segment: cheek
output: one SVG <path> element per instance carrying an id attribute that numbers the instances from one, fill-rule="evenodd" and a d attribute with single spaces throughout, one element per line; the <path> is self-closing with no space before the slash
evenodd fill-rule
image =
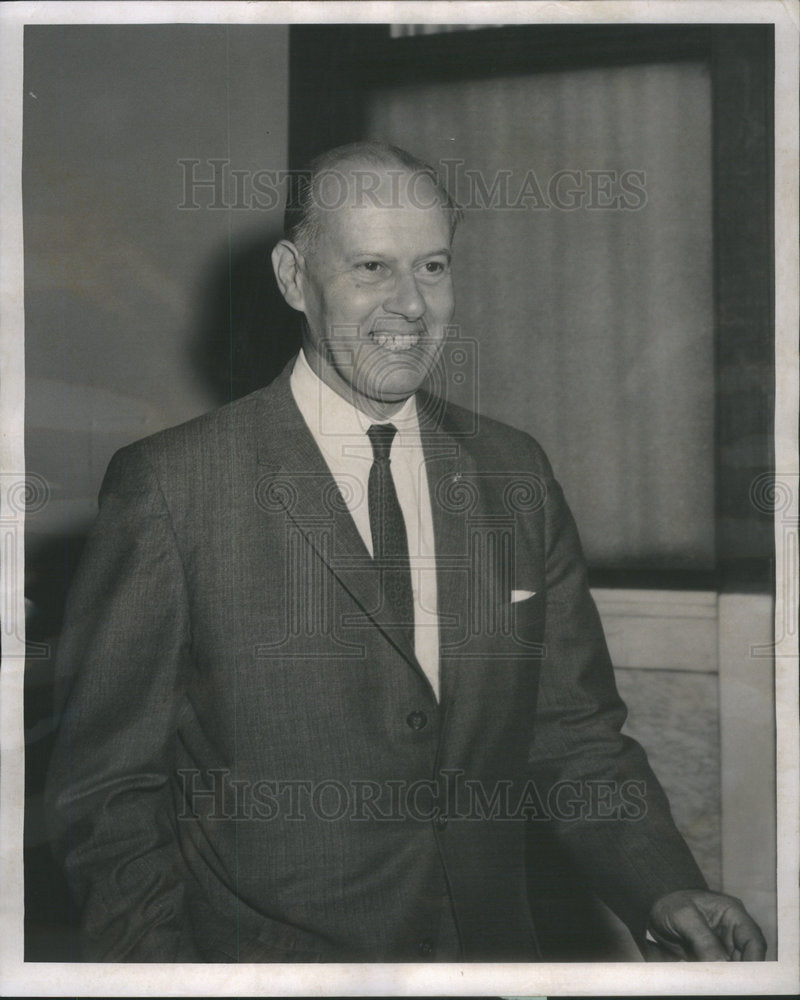
<path id="1" fill-rule="evenodd" d="M 430 290 L 430 294 L 426 296 L 426 302 L 429 313 L 433 316 L 440 322 L 448 322 L 454 311 L 454 301 L 452 285 L 448 284 L 434 287 Z"/>
<path id="2" fill-rule="evenodd" d="M 374 314 L 380 310 L 385 297 L 374 287 L 364 286 L 354 282 L 346 287 L 337 289 L 328 296 L 326 311 L 331 318 L 345 325 L 357 325 L 361 326 L 367 324 Z"/>

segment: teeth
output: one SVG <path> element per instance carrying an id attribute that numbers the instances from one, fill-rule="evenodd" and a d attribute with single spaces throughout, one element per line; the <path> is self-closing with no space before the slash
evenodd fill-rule
<path id="1" fill-rule="evenodd" d="M 419 334 L 395 334 L 384 332 L 376 332 L 373 336 L 374 340 L 379 346 L 384 347 L 391 351 L 404 351 L 416 346 L 420 339 Z"/>

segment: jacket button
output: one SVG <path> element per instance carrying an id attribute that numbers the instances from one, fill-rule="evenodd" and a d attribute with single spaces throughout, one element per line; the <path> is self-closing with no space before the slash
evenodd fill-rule
<path id="1" fill-rule="evenodd" d="M 418 731 L 424 728 L 427 724 L 428 720 L 426 714 L 422 711 L 417 710 L 412 712 L 407 716 L 406 723 L 413 730 Z"/>
<path id="2" fill-rule="evenodd" d="M 428 957 L 432 955 L 434 951 L 434 942 L 429 938 L 423 938 L 418 943 L 418 952 L 423 957 Z"/>
<path id="3" fill-rule="evenodd" d="M 434 823 L 435 822 L 436 829 L 443 830 L 446 828 L 448 822 L 448 818 L 445 814 L 440 814 L 436 816 Z"/>

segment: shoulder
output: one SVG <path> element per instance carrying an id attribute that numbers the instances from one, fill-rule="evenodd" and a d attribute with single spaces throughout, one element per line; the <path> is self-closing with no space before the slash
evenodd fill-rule
<path id="1" fill-rule="evenodd" d="M 270 417 L 292 403 L 287 381 L 279 380 L 246 396 L 175 426 L 164 429 L 121 448 L 112 457 L 106 476 L 104 488 L 111 482 L 153 476 L 162 483 L 218 474 L 220 469 L 230 467 L 231 463 L 252 453 L 260 434 L 269 433 Z"/>
<path id="2" fill-rule="evenodd" d="M 179 424 L 159 431 L 122 448 L 117 454 L 126 457 L 145 456 L 156 459 L 162 456 L 171 457 L 190 451 L 202 450 L 215 443 L 230 444 L 232 434 L 241 435 L 242 429 L 248 429 L 255 433 L 257 422 L 288 403 L 290 396 L 286 388 L 278 381 L 231 402 Z"/>
<path id="3" fill-rule="evenodd" d="M 455 404 L 447 403 L 441 405 L 440 427 L 468 451 L 481 468 L 506 468 L 512 467 L 529 469 L 547 478 L 552 478 L 551 465 L 543 448 L 534 437 L 516 427 Z"/>

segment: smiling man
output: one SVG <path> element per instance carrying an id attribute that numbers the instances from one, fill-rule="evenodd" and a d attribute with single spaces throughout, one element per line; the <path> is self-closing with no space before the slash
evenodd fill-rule
<path id="1" fill-rule="evenodd" d="M 764 939 L 738 901 L 708 891 L 639 746 L 619 733 L 624 717 L 572 520 L 541 448 L 517 430 L 460 409 L 426 391 L 452 328 L 451 244 L 458 213 L 430 167 L 391 145 L 364 142 L 326 153 L 302 176 L 272 261 L 283 297 L 303 315 L 302 351 L 273 384 L 225 408 L 121 450 L 112 461 L 102 490 L 100 512 L 74 587 L 60 658 L 63 722 L 48 793 L 88 961 L 536 961 L 541 957 L 528 898 L 527 828 L 541 821 L 586 880 L 626 921 L 640 944 L 647 931 L 682 958 L 763 959 Z"/>

